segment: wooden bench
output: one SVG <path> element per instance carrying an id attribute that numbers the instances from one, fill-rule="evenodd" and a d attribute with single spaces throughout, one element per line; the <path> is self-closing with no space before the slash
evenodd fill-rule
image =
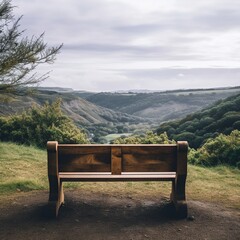
<path id="1" fill-rule="evenodd" d="M 48 158 L 48 176 L 50 189 L 49 198 L 49 207 L 51 215 L 57 217 L 60 207 L 64 201 L 63 182 L 68 181 L 172 181 L 172 190 L 170 198 L 174 204 L 176 211 L 178 217 L 183 218 L 187 217 L 187 207 L 185 193 L 185 185 L 187 174 L 187 159 L 188 143 L 183 141 L 176 144 L 163 144 L 113 145 L 59 144 L 55 141 L 49 141 L 47 144 Z"/>

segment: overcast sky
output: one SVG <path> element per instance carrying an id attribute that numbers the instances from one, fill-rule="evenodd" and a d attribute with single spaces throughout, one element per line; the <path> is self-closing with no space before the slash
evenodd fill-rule
<path id="1" fill-rule="evenodd" d="M 12 0 L 12 4 L 18 7 L 13 10 L 16 16 L 24 15 L 21 21 L 21 28 L 26 30 L 27 36 L 38 35 L 45 31 L 45 41 L 51 46 L 63 43 L 64 47 L 53 65 L 47 65 L 39 69 L 39 73 L 51 71 L 50 76 L 42 85 L 47 86 L 69 87 L 73 89 L 95 91 L 108 91 L 138 89 L 161 90 L 234 86 L 240 85 L 240 0 L 234 0 L 89 0 L 50 0 L 46 1 L 40 0 Z"/>

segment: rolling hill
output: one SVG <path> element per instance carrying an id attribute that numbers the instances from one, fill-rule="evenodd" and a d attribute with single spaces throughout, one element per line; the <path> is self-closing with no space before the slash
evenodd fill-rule
<path id="1" fill-rule="evenodd" d="M 85 129 L 89 136 L 96 142 L 101 142 L 102 137 L 111 134 L 135 133 L 140 134 L 145 133 L 147 129 L 155 129 L 162 123 L 171 120 L 175 120 L 184 118 L 188 115 L 201 110 L 213 104 L 218 100 L 224 99 L 235 94 L 240 93 L 240 86 L 233 88 L 206 89 L 190 90 L 181 90 L 162 92 L 151 92 L 147 91 L 141 92 L 135 92 L 97 93 L 82 91 L 75 91 L 71 89 L 53 88 L 39 88 L 33 95 L 23 96 L 18 96 L 7 102 L 0 102 L 0 116 L 8 116 L 15 113 L 19 113 L 30 107 L 33 104 L 42 105 L 47 101 L 51 103 L 58 98 L 62 98 L 62 111 L 66 114 L 80 127 Z M 176 132 L 175 134 L 180 134 Z"/>
<path id="2" fill-rule="evenodd" d="M 223 99 L 230 96 L 240 92 L 240 87 L 234 88 L 227 88 L 209 89 L 187 90 L 181 90 L 162 92 L 158 92 L 136 93 L 132 92 L 124 93 L 115 93 L 105 92 L 94 94 L 89 94 L 85 99 L 97 105 L 117 111 L 123 112 L 125 113 L 144 118 L 151 118 L 155 122 L 159 123 L 170 120 L 182 118 L 189 114 L 200 110 L 212 104 L 218 100 Z"/>
<path id="3" fill-rule="evenodd" d="M 220 133 L 229 134 L 235 129 L 240 130 L 240 94 L 238 94 L 227 98 L 223 100 L 220 100 L 213 105 L 202 110 L 192 114 L 180 120 L 172 121 L 164 123 L 156 130 L 159 134 L 167 131 L 168 136 L 172 139 L 177 140 L 187 140 L 191 147 L 197 148 L 203 144 L 207 139 L 211 137 L 216 137 Z"/>
<path id="4" fill-rule="evenodd" d="M 65 113 L 77 123 L 84 125 L 98 124 L 119 123 L 136 123 L 145 122 L 146 120 L 142 118 L 133 116 L 128 114 L 114 111 L 94 104 L 84 99 L 79 97 L 73 92 L 61 92 L 45 90 L 38 90 L 34 95 L 30 96 L 19 96 L 15 98 L 9 102 L 0 102 L 0 116 L 10 115 L 15 113 L 19 113 L 30 107 L 34 104 L 41 105 L 47 101 L 51 103 L 58 98 L 62 98 L 62 108 Z"/>

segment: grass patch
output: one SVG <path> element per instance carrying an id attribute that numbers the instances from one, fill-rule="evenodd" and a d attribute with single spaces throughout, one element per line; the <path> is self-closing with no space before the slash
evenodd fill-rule
<path id="1" fill-rule="evenodd" d="M 189 165 L 189 172 L 187 182 L 187 194 L 188 198 L 195 200 L 201 200 L 218 203 L 221 203 L 228 206 L 235 207 L 240 209 L 240 170 L 232 167 L 226 166 L 221 166 L 213 167 L 209 168 Z"/>
<path id="2" fill-rule="evenodd" d="M 0 142 L 0 197 L 5 195 L 9 196 L 15 193 L 36 190 L 48 190 L 47 165 L 47 155 L 46 150 L 41 150 L 34 147 L 28 147 L 11 143 Z M 188 166 L 187 189 L 186 187 L 187 197 L 190 200 L 207 201 L 222 204 L 229 207 L 240 208 L 240 170 L 238 169 L 226 166 L 220 166 L 209 168 L 190 165 Z M 64 183 L 64 188 L 80 188 L 83 192 L 85 191 L 95 193 L 100 192 L 108 194 L 112 194 L 119 197 L 124 196 L 134 195 L 139 197 L 144 196 L 149 196 L 158 198 L 165 195 L 168 199 L 171 189 L 171 182 L 116 182 L 88 183 L 82 182 L 80 183 Z"/>
<path id="3" fill-rule="evenodd" d="M 38 149 L 34 147 L 29 147 L 12 143 L 8 143 L 0 142 L 0 195 L 2 195 L 20 191 L 26 191 L 42 189 L 47 189 L 48 184 L 47 173 L 47 156 L 46 151 Z"/>
<path id="4" fill-rule="evenodd" d="M 24 181 L 20 182 L 20 181 L 18 182 L 12 182 L 8 183 L 0 184 L 0 195 L 2 195 L 17 192 L 26 192 L 34 190 L 42 190 L 43 188 L 43 187 L 38 185 L 33 182 L 29 181 Z"/>

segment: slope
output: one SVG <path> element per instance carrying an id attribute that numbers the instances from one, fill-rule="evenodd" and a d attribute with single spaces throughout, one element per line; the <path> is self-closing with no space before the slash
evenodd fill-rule
<path id="1" fill-rule="evenodd" d="M 101 124 L 125 122 L 126 123 L 135 123 L 144 122 L 145 120 L 139 117 L 132 116 L 125 113 L 117 112 L 94 104 L 86 100 L 79 97 L 73 92 L 64 92 L 48 91 L 38 90 L 34 95 L 30 96 L 19 96 L 15 98 L 8 102 L 0 102 L 0 116 L 4 116 L 13 114 L 21 112 L 30 107 L 34 104 L 41 105 L 47 101 L 51 103 L 58 98 L 62 98 L 62 108 L 65 113 L 77 123 L 84 125 L 95 124 Z"/>
<path id="2" fill-rule="evenodd" d="M 168 136 L 172 139 L 177 140 L 187 140 L 190 144 L 190 146 L 196 148 L 203 144 L 208 138 L 217 136 L 220 133 L 229 134 L 232 130 L 236 129 L 240 130 L 240 94 L 237 94 L 226 99 L 220 100 L 212 106 L 204 109 L 200 111 L 186 117 L 180 120 L 172 121 L 164 123 L 156 130 L 159 134 L 167 131 Z"/>
<path id="3" fill-rule="evenodd" d="M 154 121 L 159 123 L 164 121 L 182 118 L 191 113 L 198 111 L 220 99 L 225 98 L 240 92 L 240 86 L 235 88 L 204 89 L 194 90 L 180 90 L 164 92 L 135 93 L 134 92 L 122 93 L 111 93 L 107 92 L 103 93 L 92 94 L 86 97 L 87 100 L 93 103 L 110 109 L 119 111 L 141 117 L 146 118 L 152 118 Z"/>

